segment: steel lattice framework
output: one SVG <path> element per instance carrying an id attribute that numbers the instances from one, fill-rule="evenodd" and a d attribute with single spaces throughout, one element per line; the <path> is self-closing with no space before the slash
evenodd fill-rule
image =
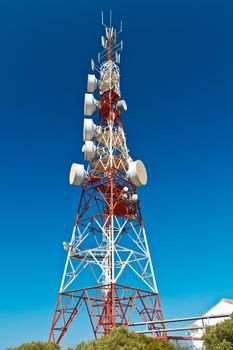
<path id="1" fill-rule="evenodd" d="M 120 60 L 119 52 L 123 47 L 122 42 L 117 43 L 118 32 L 112 27 L 110 21 L 110 26 L 105 26 L 106 36 L 102 38 L 103 51 L 98 55 L 98 67 L 92 60 L 92 66 L 99 74 L 98 86 L 100 101 L 93 100 L 91 107 L 98 109 L 98 123 L 93 128 L 93 139 L 92 143 L 93 151 L 85 156 L 89 160 L 83 181 L 81 197 L 70 243 L 64 243 L 64 247 L 68 252 L 60 289 L 49 338 L 49 342 L 59 343 L 82 306 L 86 307 L 95 336 L 109 334 L 113 326 L 126 325 L 139 321 L 160 321 L 149 326 L 157 336 L 166 337 L 166 333 L 158 330 L 164 328 L 162 312 L 152 264 L 138 198 L 136 191 L 138 185 L 129 173 L 129 167 L 133 161 L 129 154 L 121 119 L 121 112 L 125 109 L 120 90 L 120 74 L 118 64 Z"/>

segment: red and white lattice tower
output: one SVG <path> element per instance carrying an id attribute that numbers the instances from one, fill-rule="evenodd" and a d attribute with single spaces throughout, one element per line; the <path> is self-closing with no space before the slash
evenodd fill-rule
<path id="1" fill-rule="evenodd" d="M 92 119 L 84 118 L 83 138 L 84 144 L 82 151 L 87 162 L 86 171 L 83 165 L 74 163 L 71 168 L 70 175 L 70 184 L 83 186 L 72 236 L 69 243 L 64 242 L 64 247 L 68 252 L 61 284 L 49 338 L 49 342 L 59 343 L 65 334 L 81 307 L 85 307 L 89 316 L 91 325 L 95 336 L 108 334 L 114 326 L 126 325 L 139 321 L 149 321 L 153 320 L 162 321 L 150 326 L 154 331 L 156 335 L 166 337 L 166 333 L 158 330 L 164 328 L 162 312 L 151 259 L 137 193 L 137 187 L 147 184 L 147 175 L 143 163 L 130 157 L 122 124 L 121 113 L 127 110 L 126 102 L 121 99 L 119 66 L 120 60 L 120 52 L 123 48 L 122 41 L 118 43 L 117 38 L 123 27 L 117 32 L 111 25 L 107 26 L 102 22 L 105 28 L 105 35 L 101 39 L 103 51 L 98 54 L 98 66 L 92 61 L 92 69 L 98 72 L 99 80 L 93 75 L 88 74 L 87 94 L 85 94 L 84 109 L 85 116 L 90 116 L 97 110 L 98 116 L 95 124 Z M 96 89 L 99 93 L 99 102 L 94 98 L 93 94 Z"/>

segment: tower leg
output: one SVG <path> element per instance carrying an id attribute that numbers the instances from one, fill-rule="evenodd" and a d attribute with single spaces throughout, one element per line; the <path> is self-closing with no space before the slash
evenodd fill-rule
<path id="1" fill-rule="evenodd" d="M 154 330 L 155 336 L 166 338 L 166 332 L 160 332 L 160 329 L 165 327 L 163 323 L 163 317 L 158 294 L 151 292 L 117 284 L 108 284 L 110 285 L 97 286 L 89 288 L 60 293 L 58 299 L 48 342 L 59 344 L 83 304 L 85 304 L 91 323 L 95 338 L 96 336 L 109 334 L 114 326 L 127 326 L 133 322 L 144 321 L 162 321 L 158 323 L 150 325 L 150 328 Z"/>
<path id="2" fill-rule="evenodd" d="M 85 299 L 83 298 L 84 294 L 84 290 L 80 295 L 74 296 L 73 292 L 69 293 L 61 293 L 59 294 L 53 319 L 49 337 L 48 343 L 54 343 L 59 344 L 69 327 L 71 323 L 80 309 Z"/>

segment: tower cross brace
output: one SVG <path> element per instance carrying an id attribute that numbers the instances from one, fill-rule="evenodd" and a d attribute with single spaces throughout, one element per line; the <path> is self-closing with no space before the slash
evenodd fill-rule
<path id="1" fill-rule="evenodd" d="M 84 114 L 89 117 L 97 111 L 98 117 L 96 125 L 91 118 L 84 118 L 83 139 L 84 143 L 83 150 L 87 166 L 85 171 L 84 165 L 73 163 L 70 173 L 70 184 L 82 186 L 80 201 L 70 242 L 62 244 L 67 251 L 67 256 L 61 284 L 48 341 L 59 344 L 81 308 L 85 307 L 95 336 L 110 334 L 112 328 L 116 326 L 126 326 L 135 322 L 142 321 L 147 322 L 157 320 L 159 323 L 150 323 L 149 327 L 157 337 L 167 337 L 166 332 L 158 331 L 164 328 L 162 311 L 152 263 L 138 197 L 137 188 L 147 183 L 147 175 L 143 163 L 139 160 L 133 160 L 129 154 L 122 122 L 121 113 L 127 110 L 126 102 L 121 99 L 120 84 L 120 53 L 124 47 L 122 41 L 118 42 L 118 34 L 123 30 L 118 31 L 110 25 L 106 27 L 102 18 L 102 23 L 105 28 L 105 34 L 101 39 L 103 49 L 98 55 L 98 65 L 91 61 L 92 69 L 98 72 L 99 79 L 93 74 L 88 75 L 87 92 L 84 103 Z M 95 99 L 93 94 L 95 90 L 99 90 L 99 102 Z"/>

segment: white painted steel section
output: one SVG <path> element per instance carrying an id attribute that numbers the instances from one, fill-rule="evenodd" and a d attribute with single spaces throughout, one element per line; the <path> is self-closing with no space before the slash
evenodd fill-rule
<path id="1" fill-rule="evenodd" d="M 119 282 L 126 269 L 133 271 L 134 275 L 138 277 L 142 284 L 148 287 L 152 292 L 158 293 L 150 254 L 144 227 L 137 220 L 136 214 L 123 219 L 113 215 L 103 218 L 90 214 L 84 225 L 79 223 L 73 230 L 71 242 L 68 246 L 68 252 L 60 291 L 65 292 L 68 288 L 75 289 L 82 287 L 77 280 L 88 267 L 95 282 L 105 284 Z M 127 185 L 130 181 L 134 186 L 146 185 L 147 177 L 145 167 L 141 161 L 133 161 L 129 154 L 124 131 L 121 125 L 116 126 L 113 121 L 108 121 L 107 126 L 96 126 L 92 119 L 84 118 L 83 134 L 85 159 L 89 161 L 87 173 L 75 163 L 71 178 L 71 183 L 81 183 L 85 176 L 89 176 L 91 171 L 106 172 L 114 168 L 125 174 L 125 181 Z M 102 107 L 92 94 L 98 86 L 100 95 L 111 89 L 120 96 L 120 73 L 119 68 L 113 60 L 105 61 L 106 49 L 100 55 L 101 64 L 99 70 L 100 76 L 99 83 L 94 75 L 88 75 L 88 92 L 85 96 L 84 109 L 84 114 L 90 116 L 94 113 L 96 109 Z M 126 201 L 137 203 L 138 199 L 136 192 L 129 196 L 128 191 L 124 189 L 121 197 Z M 124 100 L 120 100 L 115 106 L 115 110 L 125 111 L 127 106 Z M 122 44 L 117 44 L 112 48 L 115 53 L 122 48 Z M 99 197 L 108 206 L 105 196 L 100 192 Z M 97 67 L 92 62 L 93 68 Z"/>
<path id="2" fill-rule="evenodd" d="M 65 291 L 88 266 L 95 272 L 95 278 L 99 284 L 101 280 L 105 284 L 119 282 L 120 277 L 127 266 L 140 278 L 142 282 L 150 288 L 153 292 L 158 292 L 155 281 L 154 274 L 148 247 L 144 228 L 141 227 L 136 230 L 132 224 L 132 229 L 130 237 L 132 243 L 130 248 L 125 247 L 120 244 L 122 230 L 127 223 L 127 219 L 120 225 L 116 217 L 112 216 L 108 216 L 103 225 L 95 218 L 96 225 L 100 228 L 103 235 L 102 243 L 97 242 L 95 247 L 86 249 L 82 249 L 83 244 L 92 234 L 87 225 L 82 232 L 78 226 L 73 230 L 72 239 L 69 245 L 69 250 L 61 287 L 61 291 Z M 111 225 L 107 226 L 109 222 L 109 218 L 111 218 Z M 109 257 L 111 257 L 111 264 L 109 264 Z"/>
<path id="3" fill-rule="evenodd" d="M 145 242 L 147 252 L 149 261 L 150 267 L 152 273 L 152 277 L 154 286 L 154 290 L 157 294 L 158 292 L 158 290 L 155 278 L 154 271 L 152 263 L 149 249 L 147 240 L 146 233 L 144 227 L 143 228 L 143 234 Z"/>
<path id="4" fill-rule="evenodd" d="M 76 227 L 74 226 L 72 233 L 71 241 L 70 242 L 69 246 L 69 250 L 67 254 L 67 257 L 64 270 L 62 279 L 60 289 L 60 294 L 63 291 L 65 278 L 66 276 L 67 269 L 69 261 L 69 254 L 73 243 L 75 239 L 75 235 Z"/>

